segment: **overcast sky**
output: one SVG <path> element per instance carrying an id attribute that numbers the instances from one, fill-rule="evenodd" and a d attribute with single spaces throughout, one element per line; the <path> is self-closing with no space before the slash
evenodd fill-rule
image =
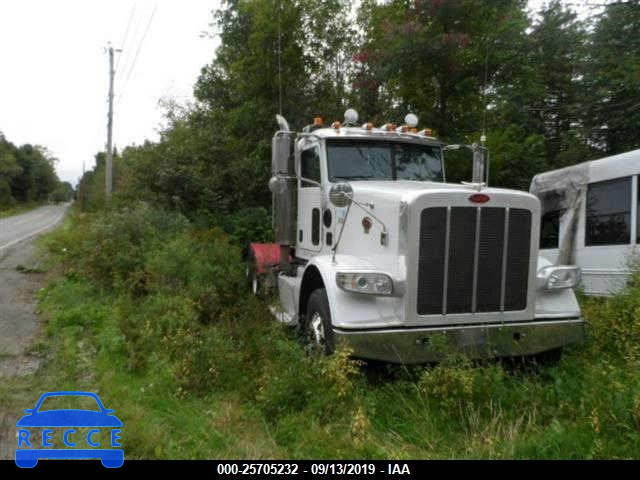
<path id="1" fill-rule="evenodd" d="M 114 140 L 118 147 L 143 142 L 145 138 L 157 139 L 157 129 L 162 119 L 162 112 L 158 105 L 159 98 L 173 97 L 181 101 L 191 98 L 193 85 L 202 66 L 212 60 L 217 42 L 214 38 L 200 38 L 203 31 L 211 32 L 212 11 L 219 6 L 220 0 L 0 0 L 0 130 L 14 144 L 32 143 L 46 146 L 59 160 L 57 170 L 61 179 L 75 183 L 81 175 L 84 160 L 87 170 L 93 166 L 93 155 L 105 146 L 108 84 L 108 57 L 103 50 L 110 40 L 117 48 L 124 47 L 116 77 L 116 94 L 123 94 L 115 103 Z M 146 30 L 146 35 L 134 66 L 133 61 Z M 128 36 L 123 46 L 128 24 Z"/>
<path id="2" fill-rule="evenodd" d="M 119 148 L 148 139 L 155 140 L 163 115 L 158 103 L 161 98 L 174 98 L 181 102 L 191 99 L 193 85 L 202 67 L 213 59 L 218 40 L 200 34 L 211 31 L 212 12 L 220 5 L 220 0 L 0 0 L 0 130 L 14 144 L 32 143 L 45 146 L 60 160 L 57 167 L 59 178 L 75 183 L 81 175 L 84 161 L 87 169 L 92 168 L 95 153 L 103 149 L 106 141 L 106 127 L 108 80 L 108 58 L 103 49 L 110 43 L 124 50 L 117 61 L 114 143 Z M 530 6 L 537 10 L 546 0 L 530 0 Z M 572 4 L 580 4 L 583 0 L 573 0 Z"/>

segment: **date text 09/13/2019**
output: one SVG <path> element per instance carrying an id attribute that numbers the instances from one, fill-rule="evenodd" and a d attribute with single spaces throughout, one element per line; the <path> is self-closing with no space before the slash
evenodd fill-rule
<path id="1" fill-rule="evenodd" d="M 267 462 L 263 463 L 218 463 L 216 470 L 219 475 L 295 475 L 302 474 L 323 475 L 374 475 L 378 474 L 399 475 L 411 475 L 410 467 L 407 463 L 383 462 L 370 463 L 340 462 L 292 462 L 274 463 Z"/>

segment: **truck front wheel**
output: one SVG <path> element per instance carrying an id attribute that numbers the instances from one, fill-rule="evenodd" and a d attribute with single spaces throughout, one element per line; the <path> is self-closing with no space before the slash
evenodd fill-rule
<path id="1" fill-rule="evenodd" d="M 333 354 L 335 347 L 329 304 L 325 288 L 313 290 L 308 301 L 304 325 L 305 335 L 308 342 L 314 349 L 328 355 Z"/>

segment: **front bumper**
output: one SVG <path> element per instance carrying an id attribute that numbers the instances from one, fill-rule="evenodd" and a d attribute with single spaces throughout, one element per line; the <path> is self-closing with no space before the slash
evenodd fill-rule
<path id="1" fill-rule="evenodd" d="M 438 361 L 448 351 L 461 352 L 473 359 L 522 356 L 533 355 L 582 341 L 584 337 L 584 323 L 582 318 L 571 318 L 567 319 L 538 319 L 534 321 L 499 324 L 490 324 L 459 326 L 380 329 L 372 330 L 349 330 L 334 328 L 334 335 L 337 341 L 345 341 L 353 350 L 353 356 L 368 359 L 396 363 L 414 364 Z M 436 337 L 444 337 L 444 342 Z"/>

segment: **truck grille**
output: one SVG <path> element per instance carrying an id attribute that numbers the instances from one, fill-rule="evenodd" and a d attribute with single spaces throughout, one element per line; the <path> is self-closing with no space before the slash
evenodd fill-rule
<path id="1" fill-rule="evenodd" d="M 531 212 L 526 209 L 489 207 L 433 207 L 424 209 L 421 214 L 418 277 L 417 310 L 418 315 L 511 311 L 526 310 L 529 268 L 531 222 Z"/>

